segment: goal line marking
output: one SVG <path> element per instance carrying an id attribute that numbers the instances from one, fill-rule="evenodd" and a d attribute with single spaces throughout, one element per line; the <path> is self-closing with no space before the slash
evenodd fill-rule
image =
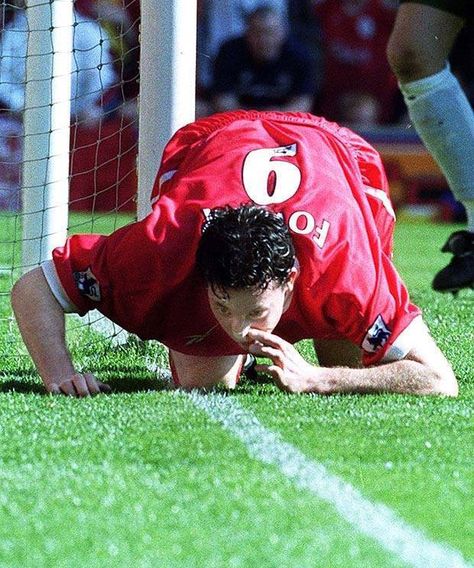
<path id="1" fill-rule="evenodd" d="M 380 503 L 374 503 L 362 495 L 356 488 L 336 475 L 329 472 L 324 465 L 308 458 L 298 449 L 282 439 L 280 435 L 265 428 L 255 415 L 245 409 L 229 396 L 213 393 L 203 394 L 197 390 L 189 392 L 176 391 L 179 395 L 187 397 L 198 408 L 205 412 L 210 418 L 243 443 L 251 457 L 263 463 L 275 466 L 298 487 L 308 491 L 334 507 L 340 516 L 352 525 L 355 529 L 376 541 L 382 547 L 415 568 L 474 568 L 474 565 L 467 561 L 460 552 L 446 544 L 438 543 L 432 540 L 419 529 L 412 527 L 387 506 Z M 99 322 L 92 322 L 91 327 L 103 335 L 112 332 L 117 333 L 117 327 L 105 318 Z M 171 372 L 149 361 L 144 363 L 150 371 L 155 372 L 163 379 L 171 380 Z M 120 334 L 115 338 L 120 344 L 126 339 L 127 334 Z"/>
<path id="2" fill-rule="evenodd" d="M 473 565 L 467 562 L 458 550 L 431 540 L 420 530 L 410 526 L 386 505 L 372 502 L 363 496 L 358 490 L 338 476 L 330 473 L 324 465 L 308 458 L 294 446 L 286 442 L 277 434 L 265 428 L 256 417 L 233 400 L 231 396 L 216 394 L 201 394 L 197 390 L 185 394 L 195 406 L 204 411 L 207 415 L 244 444 L 250 456 L 266 464 L 276 466 L 284 476 L 292 480 L 297 487 L 307 490 L 334 507 L 342 518 L 349 522 L 355 529 L 371 538 L 388 551 L 396 555 L 409 565 L 418 568 L 473 568 Z"/>

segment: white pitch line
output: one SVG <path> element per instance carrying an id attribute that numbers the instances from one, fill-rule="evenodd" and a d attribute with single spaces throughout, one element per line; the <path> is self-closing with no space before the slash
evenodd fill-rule
<path id="1" fill-rule="evenodd" d="M 214 394 L 200 394 L 198 390 L 183 394 L 210 417 L 243 443 L 251 456 L 264 463 L 275 466 L 297 486 L 310 492 L 335 507 L 341 517 L 350 523 L 355 529 L 376 541 L 384 548 L 415 568 L 474 568 L 472 564 L 465 560 L 461 553 L 448 545 L 432 541 L 420 530 L 410 526 L 385 505 L 369 501 L 354 487 L 329 471 L 321 464 L 308 458 L 296 448 L 282 439 L 279 435 L 266 429 L 253 414 L 244 409 L 229 396 Z M 105 319 L 91 325 L 100 333 L 106 333 L 116 329 L 112 323 Z M 172 379 L 169 370 L 159 368 L 151 361 L 145 365 L 150 371 L 157 372 L 162 379 Z M 119 342 L 124 341 L 121 336 Z"/>
<path id="2" fill-rule="evenodd" d="M 466 561 L 460 552 L 450 546 L 432 541 L 420 530 L 410 526 L 385 505 L 369 501 L 354 487 L 337 476 L 331 473 L 321 464 L 308 458 L 296 448 L 282 439 L 279 435 L 266 429 L 253 414 L 244 409 L 229 396 L 214 394 L 201 394 L 196 390 L 185 395 L 200 409 L 243 443 L 251 456 L 266 464 L 275 466 L 298 487 L 309 491 L 335 507 L 341 517 L 347 521 L 360 532 L 372 538 L 388 551 L 396 555 L 411 566 L 418 568 L 473 568 L 473 565 Z"/>

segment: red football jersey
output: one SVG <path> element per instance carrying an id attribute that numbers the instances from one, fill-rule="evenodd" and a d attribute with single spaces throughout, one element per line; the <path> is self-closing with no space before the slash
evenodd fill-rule
<path id="1" fill-rule="evenodd" d="M 210 356 L 237 354 L 242 350 L 218 325 L 210 310 L 205 284 L 195 270 L 195 256 L 206 209 L 227 205 L 236 206 L 251 201 L 283 214 L 292 234 L 300 271 L 291 305 L 274 332 L 292 343 L 304 338 L 346 338 L 363 347 L 367 365 L 385 356 L 400 334 L 420 312 L 410 301 L 406 290 L 391 261 L 391 243 L 394 217 L 387 191 L 387 183 L 377 151 L 348 129 L 308 114 L 244 111 L 236 111 L 202 119 L 179 130 L 166 147 L 153 192 L 153 212 L 143 220 L 120 229 L 109 236 L 75 235 L 53 253 L 54 265 L 66 297 L 62 302 L 82 314 L 95 307 L 122 327 L 144 339 L 157 339 L 172 349 L 186 354 Z M 404 356 L 395 344 L 390 357 Z"/>

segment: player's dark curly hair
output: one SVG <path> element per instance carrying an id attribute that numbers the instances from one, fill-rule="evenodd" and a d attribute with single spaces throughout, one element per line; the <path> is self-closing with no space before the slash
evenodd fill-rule
<path id="1" fill-rule="evenodd" d="M 251 204 L 244 204 L 237 208 L 228 207 L 212 209 L 203 226 L 203 230 L 196 256 L 197 267 L 213 290 L 256 288 L 264 291 L 273 281 L 280 285 L 285 283 L 295 262 L 295 251 L 289 231 L 282 216 L 262 207 Z"/>

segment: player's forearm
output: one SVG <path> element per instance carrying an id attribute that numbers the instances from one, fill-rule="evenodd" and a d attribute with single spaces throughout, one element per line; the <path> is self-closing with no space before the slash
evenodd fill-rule
<path id="1" fill-rule="evenodd" d="M 321 392 L 321 385 L 329 393 L 394 393 L 424 395 L 438 395 L 457 396 L 458 388 L 456 380 L 452 372 L 448 368 L 439 372 L 421 363 L 411 360 L 403 360 L 370 368 L 356 369 L 341 367 L 315 369 L 315 375 L 307 392 Z"/>
<path id="2" fill-rule="evenodd" d="M 41 269 L 37 268 L 26 274 L 16 283 L 12 291 L 11 299 L 14 312 L 23 340 L 47 389 L 52 384 L 69 378 L 75 373 L 65 339 L 65 320 L 63 311 L 51 292 Z"/>

